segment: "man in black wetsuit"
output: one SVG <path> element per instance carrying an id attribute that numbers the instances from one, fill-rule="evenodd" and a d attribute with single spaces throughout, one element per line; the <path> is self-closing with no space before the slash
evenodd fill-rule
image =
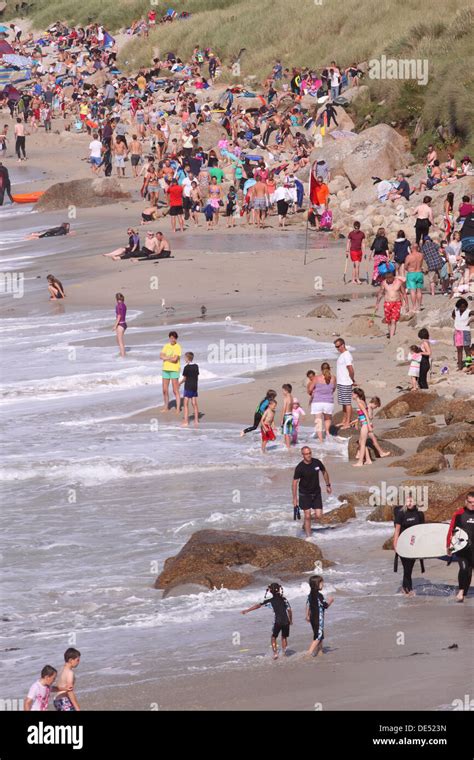
<path id="1" fill-rule="evenodd" d="M 459 589 L 456 599 L 457 602 L 463 602 L 465 597 L 468 593 L 470 587 L 474 562 L 474 491 L 469 491 L 465 500 L 465 505 L 456 511 L 452 517 L 447 537 L 447 545 L 448 553 L 452 553 L 450 546 L 452 534 L 455 528 L 460 528 L 466 532 L 470 541 L 469 546 L 455 553 L 459 563 L 458 583 Z"/>

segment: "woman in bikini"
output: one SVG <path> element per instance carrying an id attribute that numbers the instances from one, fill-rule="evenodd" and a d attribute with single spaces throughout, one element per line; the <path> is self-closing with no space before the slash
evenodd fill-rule
<path id="1" fill-rule="evenodd" d="M 62 283 L 56 278 L 51 274 L 47 276 L 48 290 L 50 294 L 50 300 L 58 300 L 62 299 L 66 297 Z"/>

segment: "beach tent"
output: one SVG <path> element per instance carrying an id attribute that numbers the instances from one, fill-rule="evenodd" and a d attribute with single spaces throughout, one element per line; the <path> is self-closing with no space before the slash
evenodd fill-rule
<path id="1" fill-rule="evenodd" d="M 0 56 L 2 56 L 6 54 L 15 54 L 15 52 L 11 45 L 4 39 L 0 39 Z"/>

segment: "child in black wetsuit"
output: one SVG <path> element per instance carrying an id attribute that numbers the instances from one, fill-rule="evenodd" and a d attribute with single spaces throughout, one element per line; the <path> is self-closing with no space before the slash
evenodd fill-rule
<path id="1" fill-rule="evenodd" d="M 288 601 L 283 595 L 283 589 L 281 585 L 277 583 L 271 583 L 266 590 L 263 602 L 258 603 L 247 609 L 242 611 L 243 614 L 259 609 L 263 606 L 271 605 L 275 614 L 275 618 L 271 638 L 271 644 L 273 651 L 273 659 L 278 659 L 278 648 L 277 639 L 281 631 L 282 641 L 282 651 L 285 655 L 288 641 L 290 626 L 292 623 L 292 612 L 291 607 Z M 271 593 L 271 598 L 267 598 L 267 593 Z"/>
<path id="2" fill-rule="evenodd" d="M 309 578 L 310 592 L 307 598 L 306 609 L 306 620 L 311 623 L 313 631 L 313 640 L 307 652 L 308 655 L 323 655 L 324 624 L 324 618 L 325 610 L 334 602 L 334 598 L 330 598 L 326 601 L 321 592 L 323 585 L 323 576 L 315 575 Z"/>

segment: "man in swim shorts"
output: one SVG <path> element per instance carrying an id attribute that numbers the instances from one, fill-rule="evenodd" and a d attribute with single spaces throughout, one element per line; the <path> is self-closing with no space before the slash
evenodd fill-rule
<path id="1" fill-rule="evenodd" d="M 408 311 L 408 301 L 403 280 L 396 277 L 393 272 L 388 272 L 385 276 L 380 286 L 374 310 L 374 314 L 376 313 L 380 302 L 383 296 L 385 298 L 384 305 L 384 313 L 385 321 L 389 328 L 389 332 L 387 337 L 391 338 L 395 335 L 397 323 L 400 319 L 402 304 L 403 301 Z"/>
<path id="2" fill-rule="evenodd" d="M 312 451 L 308 446 L 304 446 L 301 450 L 304 459 L 299 463 L 295 469 L 292 484 L 293 508 L 299 507 L 304 510 L 304 528 L 307 538 L 311 538 L 311 510 L 314 510 L 317 519 L 321 518 L 323 508 L 321 490 L 319 480 L 319 474 L 321 472 L 326 483 L 326 490 L 329 495 L 332 492 L 330 480 L 328 473 L 323 463 L 318 459 L 312 457 Z"/>
<path id="3" fill-rule="evenodd" d="M 406 258 L 404 263 L 406 274 L 406 290 L 410 293 L 411 309 L 414 313 L 418 313 L 421 308 L 424 282 L 424 278 L 422 269 L 423 263 L 423 255 L 420 250 L 418 244 L 412 244 L 410 252 Z"/>

